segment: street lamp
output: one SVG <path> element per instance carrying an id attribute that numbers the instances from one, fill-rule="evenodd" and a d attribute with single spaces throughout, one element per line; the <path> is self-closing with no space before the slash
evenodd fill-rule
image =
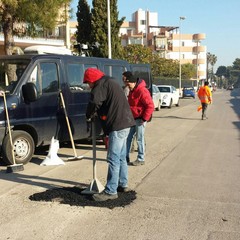
<path id="1" fill-rule="evenodd" d="M 181 21 L 186 19 L 186 17 L 182 16 L 180 16 L 179 19 L 179 93 L 181 97 Z"/>

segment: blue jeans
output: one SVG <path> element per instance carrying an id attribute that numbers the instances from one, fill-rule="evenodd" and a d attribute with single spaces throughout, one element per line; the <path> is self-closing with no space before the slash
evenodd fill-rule
<path id="1" fill-rule="evenodd" d="M 109 137 L 107 158 L 108 162 L 108 168 L 107 183 L 105 187 L 105 192 L 109 194 L 116 194 L 118 186 L 125 187 L 127 187 L 128 181 L 128 168 L 126 160 L 126 149 L 127 143 L 126 145 L 128 135 L 129 135 L 130 128 L 126 128 L 126 129 L 115 131 L 110 132 Z"/>
<path id="2" fill-rule="evenodd" d="M 142 161 L 144 161 L 145 149 L 145 139 L 144 134 L 145 132 L 146 122 L 143 123 L 141 119 L 136 119 L 136 126 L 131 127 L 130 130 L 127 140 L 127 153 L 126 157 L 129 158 L 130 150 L 131 150 L 131 146 L 134 136 L 135 132 L 136 134 L 136 138 L 138 149 L 138 153 L 137 160 Z"/>

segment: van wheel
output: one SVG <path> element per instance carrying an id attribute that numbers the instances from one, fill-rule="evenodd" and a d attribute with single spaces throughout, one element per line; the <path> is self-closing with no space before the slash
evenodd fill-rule
<path id="1" fill-rule="evenodd" d="M 156 108 L 156 111 L 160 111 L 161 108 L 161 104 L 159 100 L 158 105 Z"/>
<path id="2" fill-rule="evenodd" d="M 31 160 L 35 150 L 35 145 L 31 135 L 26 132 L 22 131 L 12 131 L 13 151 L 14 151 L 15 161 L 16 164 L 26 164 Z M 14 164 L 11 147 L 10 139 L 9 135 L 10 134 L 6 135 L 3 141 L 2 149 L 3 157 L 3 161 L 7 164 Z"/>

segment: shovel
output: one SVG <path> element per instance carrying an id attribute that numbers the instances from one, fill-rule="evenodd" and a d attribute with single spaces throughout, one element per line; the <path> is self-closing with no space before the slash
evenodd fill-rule
<path id="1" fill-rule="evenodd" d="M 67 112 L 66 110 L 64 98 L 62 92 L 60 92 L 61 103 L 62 103 L 63 108 L 64 112 L 67 125 L 70 138 L 72 146 L 74 153 L 74 157 L 68 158 L 68 160 L 79 160 L 83 159 L 83 156 L 77 156 L 77 155 L 74 142 L 72 133 L 69 121 Z"/>
<path id="2" fill-rule="evenodd" d="M 97 178 L 96 174 L 97 170 L 96 165 L 96 129 L 95 120 L 93 117 L 92 122 L 92 135 L 93 153 L 93 179 L 88 188 L 82 191 L 81 193 L 84 194 L 93 194 L 102 192 L 104 189 L 104 187 Z"/>

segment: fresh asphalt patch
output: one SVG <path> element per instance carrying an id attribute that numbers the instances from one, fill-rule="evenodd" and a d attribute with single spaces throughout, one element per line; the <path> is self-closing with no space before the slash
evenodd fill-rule
<path id="1" fill-rule="evenodd" d="M 88 206 L 97 207 L 102 207 L 112 209 L 116 207 L 124 207 L 132 203 L 136 198 L 136 193 L 135 191 L 123 192 L 119 192 L 118 194 L 118 198 L 113 200 L 109 200 L 101 202 L 97 202 L 92 199 L 92 195 L 87 194 L 82 194 L 81 192 L 87 188 L 80 188 L 75 186 L 73 187 L 54 188 L 44 191 L 45 192 L 36 193 L 30 196 L 29 199 L 33 201 L 57 202 L 61 204 L 67 204 L 71 206 L 79 206 L 84 207 Z"/>

